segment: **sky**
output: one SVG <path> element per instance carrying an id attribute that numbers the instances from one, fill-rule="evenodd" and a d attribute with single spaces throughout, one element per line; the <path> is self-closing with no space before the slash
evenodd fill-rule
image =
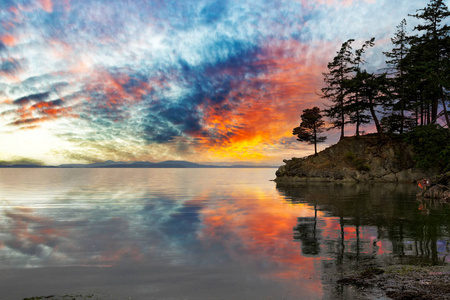
<path id="1" fill-rule="evenodd" d="M 202 163 L 229 163 L 280 164 L 284 158 L 298 157 L 313 154 L 313 146 L 298 142 L 292 134 L 292 129 L 299 125 L 302 110 L 316 106 L 324 108 L 326 104 L 320 96 L 320 89 L 324 86 L 322 74 L 344 41 L 353 38 L 355 47 L 374 36 L 376 45 L 365 54 L 366 69 L 375 71 L 385 66 L 382 51 L 389 51 L 396 26 L 406 17 L 410 33 L 416 20 L 407 16 L 426 6 L 427 0 L 149 0 L 1 0 L 0 5 L 0 161 L 28 161 L 46 164 L 87 163 L 109 160 L 122 161 L 143 161 L 186 160 Z M 337 133 L 329 130 L 327 143 L 319 145 L 319 151 L 337 141 Z"/>

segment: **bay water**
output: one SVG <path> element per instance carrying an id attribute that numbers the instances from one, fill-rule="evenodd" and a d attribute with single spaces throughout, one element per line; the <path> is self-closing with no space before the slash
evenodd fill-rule
<path id="1" fill-rule="evenodd" d="M 337 284 L 339 277 L 350 268 L 358 269 L 361 261 L 374 263 L 437 264 L 450 262 L 450 209 L 448 205 L 425 203 L 415 200 L 420 188 L 412 184 L 352 184 L 318 183 L 291 185 L 277 185 L 273 180 L 276 169 L 0 169 L 0 299 L 22 299 L 29 297 L 64 295 L 80 299 L 159 299 L 333 299 L 364 298 L 364 292 Z"/>

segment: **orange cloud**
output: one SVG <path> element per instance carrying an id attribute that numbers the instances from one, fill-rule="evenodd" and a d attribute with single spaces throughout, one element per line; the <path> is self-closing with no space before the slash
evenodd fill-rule
<path id="1" fill-rule="evenodd" d="M 10 123 L 9 125 L 17 126 L 21 126 L 21 129 L 29 129 L 36 128 L 41 123 L 57 119 L 62 117 L 77 118 L 80 116 L 73 112 L 73 107 L 60 107 L 52 101 L 47 102 L 43 101 L 37 103 L 33 105 L 24 105 L 14 111 L 14 113 L 20 118 Z"/>
<path id="2" fill-rule="evenodd" d="M 135 79 L 131 83 L 132 78 L 125 73 L 117 74 L 111 74 L 105 71 L 100 71 L 90 77 L 90 82 L 87 87 L 87 90 L 98 93 L 100 91 L 104 94 L 104 99 L 97 98 L 98 103 L 98 107 L 116 108 L 124 105 L 128 105 L 134 102 L 142 100 L 142 97 L 149 93 L 153 90 L 153 85 L 160 85 L 157 81 L 150 83 L 142 81 L 139 81 Z M 80 65 L 80 69 L 84 66 Z"/>
<path id="3" fill-rule="evenodd" d="M 5 99 L 1 102 L 0 103 L 3 104 L 12 104 L 13 102 L 13 100 L 8 98 L 3 98 Z"/>
<path id="4" fill-rule="evenodd" d="M 39 117 L 35 118 L 24 118 L 20 120 L 17 120 L 11 123 L 11 125 L 17 125 L 15 126 L 24 125 L 26 126 L 31 125 L 34 127 L 36 127 L 35 123 L 39 123 L 50 120 L 50 119 L 54 119 L 54 117 Z"/>
<path id="5" fill-rule="evenodd" d="M 6 34 L 2 36 L 1 35 L 0 39 L 4 45 L 11 47 L 17 44 L 17 40 L 13 35 L 9 34 Z"/>
<path id="6" fill-rule="evenodd" d="M 322 62 L 322 58 L 313 54 L 317 49 L 300 43 L 296 41 L 274 42 L 275 46 L 259 57 L 258 64 L 268 70 L 265 74 L 244 82 L 235 82 L 226 100 L 222 103 L 216 104 L 211 101 L 198 107 L 203 114 L 203 128 L 207 131 L 192 134 L 198 139 L 200 147 L 209 151 L 209 155 L 215 157 L 232 158 L 241 160 L 252 159 L 263 159 L 268 158 L 263 154 L 269 148 L 283 139 L 292 137 L 292 128 L 297 126 L 302 109 L 315 105 L 319 102 L 320 98 L 317 91 L 322 84 L 323 79 L 321 74 L 326 70 L 326 62 Z M 327 51 L 327 44 L 317 46 L 319 55 Z"/>

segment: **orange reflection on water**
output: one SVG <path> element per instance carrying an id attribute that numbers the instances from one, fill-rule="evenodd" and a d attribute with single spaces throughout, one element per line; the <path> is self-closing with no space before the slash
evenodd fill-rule
<path id="1" fill-rule="evenodd" d="M 98 259 L 99 263 L 108 263 L 109 266 L 112 266 L 117 263 L 129 258 L 134 262 L 143 262 L 144 260 L 143 253 L 142 255 L 141 250 L 137 247 L 122 247 L 117 248 L 112 248 L 105 251 L 101 253 Z"/>
<path id="2" fill-rule="evenodd" d="M 228 247 L 228 254 L 233 256 L 236 261 L 242 260 L 244 264 L 248 265 L 250 261 L 261 262 L 272 267 L 269 272 L 261 270 L 260 276 L 267 276 L 273 279 L 296 280 L 306 276 L 311 279 L 311 275 L 316 273 L 315 263 L 320 259 L 316 257 L 304 257 L 298 249 L 298 244 L 293 241 L 293 227 L 297 222 L 298 216 L 310 216 L 315 213 L 308 205 L 302 204 L 293 206 L 281 201 L 277 196 L 271 197 L 267 195 L 267 191 L 251 189 L 242 189 L 237 193 L 229 193 L 229 200 L 218 203 L 218 207 L 208 207 L 203 210 L 203 228 L 199 236 L 204 244 L 223 243 L 224 247 Z M 321 285 L 320 280 L 311 280 L 310 284 L 312 290 L 321 291 Z M 255 201 L 240 201 L 240 199 L 250 199 Z"/>
<path id="3" fill-rule="evenodd" d="M 339 249 L 342 253 L 377 254 L 389 253 L 390 251 L 391 244 L 378 240 L 377 232 L 377 228 L 373 226 L 360 226 L 353 224 L 348 220 L 341 219 L 337 217 L 328 217 L 322 219 L 321 234 L 321 239 L 334 242 L 333 243 L 342 245 L 344 249 Z M 331 252 L 326 255 L 332 255 L 336 253 Z M 338 251 L 335 248 L 334 251 Z"/>

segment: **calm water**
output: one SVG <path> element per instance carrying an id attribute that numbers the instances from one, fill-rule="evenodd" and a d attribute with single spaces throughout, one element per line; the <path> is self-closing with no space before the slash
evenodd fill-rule
<path id="1" fill-rule="evenodd" d="M 55 295 L 94 295 L 99 299 L 335 299 L 361 296 L 358 291 L 340 286 L 335 282 L 346 268 L 358 268 L 359 262 L 384 263 L 441 263 L 450 260 L 450 210 L 448 206 L 421 204 L 414 199 L 419 189 L 413 185 L 351 185 L 315 184 L 286 187 L 278 186 L 270 180 L 274 178 L 275 169 L 0 169 L 0 299 L 21 299 L 25 297 Z"/>

